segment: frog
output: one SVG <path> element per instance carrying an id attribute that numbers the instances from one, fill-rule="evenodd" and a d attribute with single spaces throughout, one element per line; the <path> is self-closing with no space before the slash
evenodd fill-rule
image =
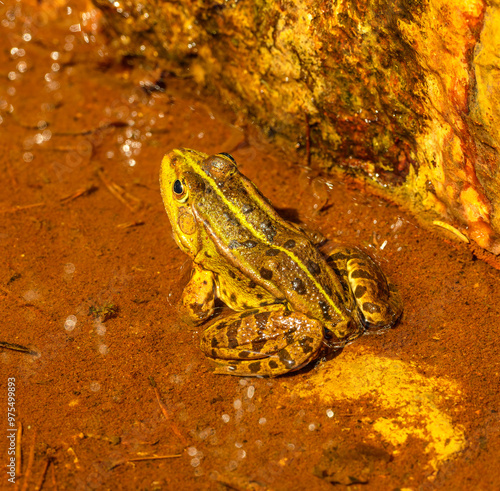
<path id="1" fill-rule="evenodd" d="M 336 246 L 324 255 L 319 248 L 324 237 L 303 226 L 283 218 L 250 180 L 239 169 L 234 157 L 226 152 L 210 155 L 192 149 L 180 148 L 167 153 L 162 160 L 160 174 L 160 190 L 176 244 L 193 260 L 191 276 L 181 295 L 182 312 L 193 325 L 206 324 L 201 334 L 200 348 L 215 364 L 215 373 L 249 377 L 274 377 L 294 372 L 334 350 L 339 350 L 364 333 L 392 327 L 402 315 L 402 302 L 397 287 L 388 280 L 376 262 L 358 247 Z M 221 302 L 231 310 L 226 316 L 214 315 L 222 309 L 216 305 Z"/>

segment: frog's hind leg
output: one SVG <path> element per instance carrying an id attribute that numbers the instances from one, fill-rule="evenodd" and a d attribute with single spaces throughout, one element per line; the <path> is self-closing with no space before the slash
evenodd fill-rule
<path id="1" fill-rule="evenodd" d="M 389 282 L 380 268 L 369 255 L 355 248 L 338 248 L 330 253 L 327 261 L 340 278 L 344 288 L 348 288 L 355 300 L 360 320 L 364 327 L 372 330 L 392 327 L 402 314 L 402 301 L 395 285 Z"/>
<path id="2" fill-rule="evenodd" d="M 211 324 L 203 333 L 201 341 L 201 350 L 217 362 L 216 373 L 243 376 L 277 376 L 301 368 L 316 357 L 323 340 L 323 327 L 321 323 L 300 313 L 286 311 L 283 306 L 275 305 L 257 310 L 234 314 Z"/>

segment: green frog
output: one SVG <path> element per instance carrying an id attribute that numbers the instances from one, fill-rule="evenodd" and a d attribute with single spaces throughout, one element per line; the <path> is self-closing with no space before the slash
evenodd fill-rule
<path id="1" fill-rule="evenodd" d="M 216 362 L 216 372 L 241 376 L 278 376 L 298 369 L 321 356 L 327 348 L 340 347 L 360 336 L 365 330 L 391 327 L 402 313 L 402 302 L 396 289 L 386 278 L 376 263 L 365 253 L 355 248 L 337 247 L 326 258 L 318 249 L 319 236 L 303 227 L 283 219 L 249 179 L 240 172 L 233 157 L 225 152 L 210 156 L 191 149 L 175 149 L 163 158 L 160 175 L 161 193 L 177 245 L 193 259 L 192 275 L 181 296 L 184 311 L 193 323 L 203 323 L 215 313 L 215 300 L 219 299 L 234 311 L 230 315 L 212 320 L 201 334 L 201 350 Z"/>

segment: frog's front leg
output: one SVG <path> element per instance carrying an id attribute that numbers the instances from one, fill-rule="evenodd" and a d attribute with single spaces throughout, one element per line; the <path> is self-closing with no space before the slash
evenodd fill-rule
<path id="1" fill-rule="evenodd" d="M 360 250 L 355 248 L 339 247 L 332 251 L 327 259 L 328 263 L 339 277 L 345 289 L 350 291 L 356 303 L 360 319 L 364 327 L 368 329 L 377 329 L 391 327 L 401 315 L 403 307 L 401 299 L 396 287 L 387 278 L 371 257 Z"/>
<path id="2" fill-rule="evenodd" d="M 214 313 L 215 291 L 215 283 L 213 273 L 202 268 L 198 265 L 194 263 L 191 277 L 182 294 L 182 304 L 184 308 L 184 313 L 183 317 L 187 318 L 191 323 L 198 324 L 209 318 Z"/>
<path id="3" fill-rule="evenodd" d="M 323 327 L 320 322 L 301 313 L 288 311 L 281 305 L 273 305 L 235 314 L 214 322 L 204 331 L 201 341 L 201 350 L 217 362 L 216 373 L 243 376 L 276 376 L 301 368 L 316 357 L 323 341 Z"/>

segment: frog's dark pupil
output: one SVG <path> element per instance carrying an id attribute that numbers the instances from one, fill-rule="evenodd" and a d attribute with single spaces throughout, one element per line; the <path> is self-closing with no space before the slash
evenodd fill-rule
<path id="1" fill-rule="evenodd" d="M 236 162 L 232 155 L 228 154 L 230 153 L 223 152 L 218 155 L 222 155 L 228 157 L 232 162 L 236 164 Z"/>
<path id="2" fill-rule="evenodd" d="M 175 194 L 182 194 L 183 192 L 183 188 L 182 184 L 180 180 L 176 180 L 174 183 L 173 190 Z"/>

